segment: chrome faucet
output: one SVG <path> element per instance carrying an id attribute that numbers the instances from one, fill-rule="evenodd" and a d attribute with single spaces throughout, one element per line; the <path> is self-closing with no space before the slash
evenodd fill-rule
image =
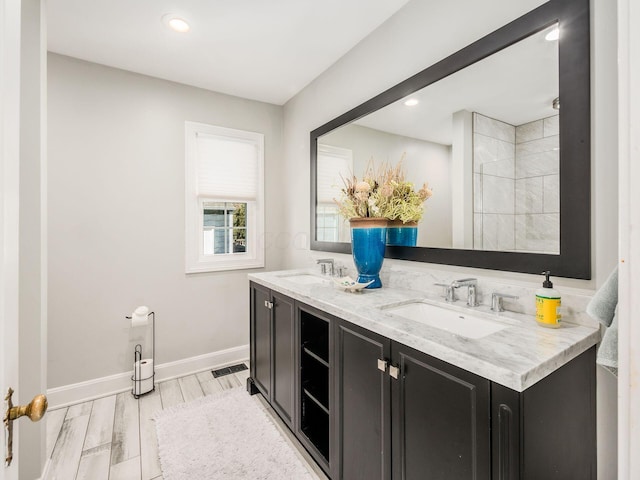
<path id="1" fill-rule="evenodd" d="M 446 302 L 451 303 L 455 302 L 456 301 L 455 290 L 452 284 L 439 283 L 435 283 L 434 285 L 441 286 L 445 288 L 445 297 Z"/>
<path id="2" fill-rule="evenodd" d="M 316 263 L 321 265 L 321 273 L 324 275 L 328 274 L 327 269 L 327 265 L 329 265 L 330 269 L 329 271 L 331 276 L 334 276 L 334 260 L 332 259 L 318 259 Z"/>
<path id="3" fill-rule="evenodd" d="M 468 287 L 467 298 L 467 305 L 474 307 L 479 305 L 477 301 L 477 279 L 473 278 L 468 278 L 454 281 L 449 284 L 439 283 L 435 283 L 435 285 L 445 287 L 445 300 L 450 303 L 456 302 L 455 289 L 462 287 Z"/>
<path id="4" fill-rule="evenodd" d="M 451 287 L 455 289 L 455 288 L 466 287 L 468 288 L 467 295 L 467 305 L 473 307 L 480 305 L 477 301 L 477 279 L 473 278 L 467 278 L 452 282 Z"/>
<path id="5" fill-rule="evenodd" d="M 505 311 L 502 301 L 503 298 L 507 298 L 516 300 L 520 297 L 513 295 L 494 292 L 492 295 L 491 310 L 495 312 L 501 312 Z"/>

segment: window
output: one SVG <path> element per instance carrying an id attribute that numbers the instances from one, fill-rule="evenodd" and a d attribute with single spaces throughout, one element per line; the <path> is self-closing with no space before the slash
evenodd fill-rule
<path id="1" fill-rule="evenodd" d="M 353 174 L 353 155 L 352 150 L 318 143 L 317 172 L 318 178 L 317 182 L 318 188 L 317 192 L 316 219 L 316 239 L 320 241 L 335 242 L 350 241 L 349 234 L 349 225 L 340 217 L 338 209 L 334 199 L 339 198 L 344 184 L 343 179 L 350 178 Z"/>
<path id="2" fill-rule="evenodd" d="M 261 134 L 190 122 L 185 122 L 186 140 L 186 273 L 264 267 L 264 248 L 260 241 L 263 236 L 264 225 L 263 200 L 263 135 Z"/>
<path id="3" fill-rule="evenodd" d="M 337 205 L 323 205 L 319 204 L 316 208 L 317 212 L 316 228 L 318 241 L 333 242 L 337 242 L 341 241 L 340 234 L 341 228 L 343 223 L 340 217 Z"/>
<path id="4" fill-rule="evenodd" d="M 213 202 L 205 202 L 203 208 L 204 215 L 203 224 L 203 243 L 204 255 L 216 255 L 234 253 L 242 253 L 246 251 L 246 217 L 247 203 Z"/>

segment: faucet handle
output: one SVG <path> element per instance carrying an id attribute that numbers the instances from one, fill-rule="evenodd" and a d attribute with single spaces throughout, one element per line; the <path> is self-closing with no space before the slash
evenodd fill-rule
<path id="1" fill-rule="evenodd" d="M 457 288 L 465 286 L 473 285 L 477 285 L 477 279 L 475 278 L 465 278 L 463 279 L 455 280 L 450 284 L 455 288 Z"/>
<path id="2" fill-rule="evenodd" d="M 323 259 L 317 259 L 316 262 L 318 264 L 332 264 L 334 263 L 334 259 L 330 258 L 327 258 Z"/>
<path id="3" fill-rule="evenodd" d="M 477 291 L 476 284 L 474 283 L 472 284 L 467 284 L 468 290 L 467 305 L 471 307 L 476 307 L 480 305 L 480 304 L 477 300 Z"/>
<path id="4" fill-rule="evenodd" d="M 317 259 L 316 263 L 321 265 L 321 273 L 326 275 L 327 271 L 326 266 L 329 265 L 330 267 L 330 273 L 332 277 L 334 274 L 334 259 L 330 258 L 325 258 L 327 259 Z"/>
<path id="5" fill-rule="evenodd" d="M 507 298 L 516 300 L 520 297 L 514 295 L 506 294 L 495 292 L 493 292 L 492 295 L 491 310 L 497 312 L 501 312 L 505 311 L 502 302 L 502 298 Z"/>
<path id="6" fill-rule="evenodd" d="M 444 297 L 446 301 L 452 303 L 456 300 L 455 295 L 455 291 L 454 286 L 450 284 L 440 283 L 434 283 L 434 285 L 439 286 L 441 286 L 445 288 L 445 295 Z"/>

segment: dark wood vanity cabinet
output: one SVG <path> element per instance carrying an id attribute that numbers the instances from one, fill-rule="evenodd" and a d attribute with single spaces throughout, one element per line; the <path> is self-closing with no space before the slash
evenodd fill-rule
<path id="1" fill-rule="evenodd" d="M 295 333 L 295 317 L 294 302 L 291 298 L 261 286 L 252 282 L 250 290 L 250 352 L 251 356 L 250 373 L 254 384 L 290 428 L 294 427 L 296 358 Z"/>
<path id="2" fill-rule="evenodd" d="M 595 386 L 595 346 L 583 353 L 524 391 L 518 392 L 282 295 L 251 283 L 251 365 L 250 392 L 261 392 L 324 471 L 332 480 L 420 480 L 424 479 L 525 480 L 596 480 Z"/>
<path id="3" fill-rule="evenodd" d="M 334 450 L 331 437 L 333 416 L 332 410 L 333 398 L 333 379 L 330 354 L 333 350 L 331 335 L 333 318 L 322 312 L 254 282 L 250 282 L 250 377 L 247 384 L 248 391 L 252 394 L 261 393 L 325 472 L 330 476 L 331 460 Z"/>
<path id="4" fill-rule="evenodd" d="M 592 347 L 551 374 L 522 392 L 518 392 L 493 382 L 491 386 L 492 406 L 492 455 L 493 479 L 498 480 L 520 479 L 525 480 L 571 480 L 596 479 L 597 471 L 595 358 L 596 350 Z"/>
<path id="5" fill-rule="evenodd" d="M 272 329 L 271 314 L 269 307 L 271 300 L 271 294 L 270 290 L 252 283 L 250 291 L 250 374 L 254 384 L 267 399 L 271 399 L 271 376 L 272 366 L 271 362 L 272 338 L 271 333 Z"/>
<path id="6" fill-rule="evenodd" d="M 490 413 L 490 381 L 346 322 L 338 322 L 336 333 L 336 445 L 338 453 L 336 478 L 347 480 L 364 478 L 374 480 L 396 479 L 417 480 L 426 478 L 443 479 L 466 479 L 489 480 L 491 476 Z"/>
<path id="7" fill-rule="evenodd" d="M 334 357 L 336 384 L 336 412 L 334 436 L 337 454 L 334 463 L 334 479 L 357 479 L 386 480 L 391 478 L 391 401 L 390 378 L 388 374 L 388 360 L 391 356 L 391 341 L 387 338 L 342 321 L 337 321 L 335 331 L 335 348 Z"/>
<path id="8" fill-rule="evenodd" d="M 335 433 L 336 455 L 334 479 L 411 480 L 417 479 L 532 480 L 583 480 L 596 478 L 595 385 L 595 346 L 522 392 L 518 392 L 347 322 L 338 320 L 335 333 L 336 410 Z"/>
<path id="9" fill-rule="evenodd" d="M 392 397 L 392 461 L 393 469 L 392 478 L 408 480 L 435 479 L 462 479 L 489 480 L 491 476 L 490 409 L 490 381 L 464 370 L 398 343 L 391 341 L 391 369 L 398 368 L 390 372 Z"/>

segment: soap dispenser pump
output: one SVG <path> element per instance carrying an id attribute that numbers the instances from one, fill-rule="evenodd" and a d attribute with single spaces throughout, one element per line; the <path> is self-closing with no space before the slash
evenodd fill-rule
<path id="1" fill-rule="evenodd" d="M 541 273 L 546 277 L 541 289 L 536 290 L 536 321 L 542 326 L 549 328 L 559 328 L 561 321 L 560 306 L 561 308 L 561 295 L 557 290 L 553 289 L 553 285 L 550 279 L 550 271 L 546 271 Z"/>

